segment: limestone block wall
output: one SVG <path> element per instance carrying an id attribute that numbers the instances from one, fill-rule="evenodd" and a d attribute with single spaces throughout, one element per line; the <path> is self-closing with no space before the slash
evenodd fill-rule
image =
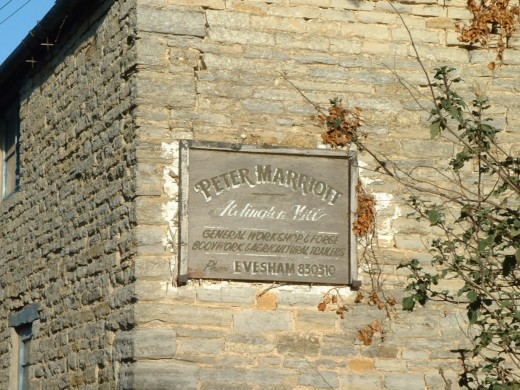
<path id="1" fill-rule="evenodd" d="M 57 46 L 34 76 L 26 78 L 21 96 L 21 190 L 0 205 L 0 386 L 7 389 L 12 348 L 7 318 L 27 304 L 39 303 L 39 318 L 35 321 L 31 379 L 33 388 L 218 389 L 444 389 L 448 381 L 456 389 L 457 356 L 449 351 L 464 344 L 464 316 L 435 304 L 387 321 L 385 312 L 372 305 L 353 303 L 355 294 L 347 286 L 337 291 L 352 305 L 343 320 L 333 311 L 318 312 L 317 305 L 332 286 L 190 280 L 187 285 L 177 285 L 179 210 L 179 140 L 188 139 L 315 148 L 322 147 L 314 103 L 325 109 L 330 98 L 341 97 L 346 104 L 363 108 L 364 127 L 371 147 L 406 166 L 442 164 L 455 152 L 449 141 L 429 139 L 426 114 L 402 84 L 409 83 L 424 93 L 426 83 L 403 23 L 388 2 L 343 0 L 117 0 L 84 15 L 67 33 L 66 45 Z M 505 127 L 504 139 L 513 145 L 518 138 L 519 39 L 512 39 L 503 64 L 493 72 L 485 66 L 495 57 L 490 51 L 459 45 L 453 22 L 469 18 L 464 2 L 423 1 L 393 2 L 410 29 L 426 69 L 447 63 L 458 68 L 466 82 L 465 93 L 482 87 L 495 103 L 496 121 Z M 405 276 L 396 266 L 412 256 L 428 263 L 427 247 L 432 228 L 406 219 L 401 187 L 373 171 L 375 163 L 360 153 L 360 176 L 378 201 L 378 255 L 384 291 L 400 299 Z M 384 324 L 369 346 L 360 341 L 358 331 L 378 320 Z M 372 283 L 366 266 L 360 268 L 364 285 Z"/>
<path id="2" fill-rule="evenodd" d="M 134 8 L 131 1 L 97 3 L 95 11 L 86 2 L 78 8 L 83 13 L 68 16 L 61 37 L 46 57 L 38 61 L 33 71 L 23 81 L 20 99 L 21 153 L 21 190 L 0 203 L 0 388 L 9 390 L 13 372 L 9 373 L 13 351 L 7 319 L 27 304 L 38 304 L 38 317 L 33 324 L 29 379 L 31 389 L 115 389 L 120 367 L 128 359 L 113 349 L 115 334 L 132 326 L 133 320 L 131 305 L 135 298 L 133 291 L 136 211 L 133 202 L 136 190 L 134 167 L 136 155 L 133 121 L 134 93 L 130 79 L 134 62 L 131 36 L 134 28 Z"/>
<path id="3" fill-rule="evenodd" d="M 447 380 L 455 390 L 458 360 L 449 350 L 463 345 L 464 316 L 433 304 L 412 314 L 401 313 L 392 321 L 385 321 L 385 313 L 375 306 L 354 304 L 343 320 L 332 311 L 318 312 L 317 305 L 331 286 L 306 286 L 193 280 L 179 287 L 175 283 L 178 241 L 178 141 L 188 139 L 317 148 L 322 146 L 313 103 L 326 108 L 330 98 L 339 97 L 348 105 L 361 107 L 369 146 L 408 167 L 420 164 L 444 166 L 455 151 L 452 144 L 442 139 L 430 140 L 426 114 L 402 83 L 426 92 L 426 82 L 406 30 L 399 16 L 387 2 L 340 0 L 161 0 L 137 2 L 137 109 L 137 236 L 135 328 L 115 341 L 135 350 L 134 362 L 125 372 L 124 388 L 235 389 L 444 389 Z M 426 69 L 446 64 L 456 67 L 466 81 L 463 93 L 482 87 L 496 103 L 495 119 L 505 126 L 504 136 L 513 143 L 518 136 L 518 73 L 520 61 L 518 38 L 506 52 L 504 64 L 493 72 L 485 66 L 495 57 L 489 50 L 465 47 L 458 42 L 454 22 L 470 18 L 463 1 L 423 1 L 393 2 L 410 30 Z M 399 301 L 405 276 L 396 266 L 404 260 L 416 257 L 427 263 L 431 227 L 406 219 L 401 187 L 373 171 L 375 165 L 366 154 L 360 153 L 360 175 L 378 201 L 378 251 L 384 288 Z M 384 330 L 367 346 L 358 338 L 358 331 L 376 320 L 383 320 Z M 346 287 L 340 291 L 351 303 L 355 294 Z M 365 285 L 371 284 L 366 268 L 360 270 Z"/>

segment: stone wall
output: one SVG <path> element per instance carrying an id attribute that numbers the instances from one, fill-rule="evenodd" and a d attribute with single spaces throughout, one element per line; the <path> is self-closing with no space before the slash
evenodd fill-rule
<path id="1" fill-rule="evenodd" d="M 340 0 L 203 1 L 191 0 L 137 1 L 137 94 L 138 176 L 137 229 L 139 240 L 136 274 L 136 328 L 118 341 L 122 348 L 135 348 L 135 363 L 127 372 L 124 388 L 233 389 L 306 389 L 317 388 L 365 389 L 445 389 L 444 377 L 456 389 L 457 356 L 449 351 L 464 344 L 464 317 L 444 307 L 431 305 L 412 314 L 400 313 L 393 321 L 385 321 L 385 312 L 366 304 L 354 305 L 342 320 L 333 311 L 319 312 L 316 307 L 329 287 L 287 285 L 274 287 L 269 284 L 194 280 L 183 286 L 176 286 L 178 215 L 178 140 L 187 139 L 322 148 L 313 102 L 326 109 L 330 98 L 339 97 L 348 105 L 361 107 L 369 146 L 408 167 L 420 164 L 445 166 L 455 148 L 445 140 L 430 140 L 426 113 L 417 103 L 427 104 L 427 99 L 414 100 L 403 84 L 427 93 L 425 80 L 404 24 L 387 2 Z M 493 51 L 464 47 L 457 39 L 455 21 L 471 17 L 462 1 L 439 2 L 426 0 L 393 3 L 410 29 L 426 69 L 446 64 L 456 67 L 467 82 L 462 89 L 468 93 L 481 86 L 496 103 L 495 119 L 507 129 L 503 136 L 514 140 L 519 125 L 517 93 L 520 87 L 516 76 L 520 62 L 518 38 L 506 52 L 504 64 L 492 73 L 486 66 L 494 57 Z M 375 164 L 366 154 L 360 153 L 361 176 L 378 201 L 378 250 L 384 288 L 400 301 L 405 274 L 396 265 L 415 256 L 428 265 L 427 247 L 432 228 L 407 219 L 400 186 L 374 172 Z M 383 332 L 367 347 L 358 337 L 358 331 L 376 320 L 384 321 Z M 353 303 L 353 293 L 346 287 L 341 294 Z M 362 274 L 365 285 L 371 284 L 367 272 Z"/>
<path id="2" fill-rule="evenodd" d="M 459 362 L 450 350 L 464 344 L 464 317 L 453 310 L 433 304 L 412 314 L 400 313 L 390 321 L 376 305 L 354 304 L 355 293 L 345 286 L 338 291 L 352 305 L 343 320 L 333 311 L 318 312 L 317 305 L 332 286 L 282 285 L 240 282 L 191 280 L 185 285 L 177 285 L 179 209 L 179 140 L 187 139 L 316 148 L 323 147 L 313 104 L 326 108 L 330 98 L 339 97 L 350 106 L 361 106 L 370 147 L 407 166 L 443 164 L 455 152 L 451 142 L 430 139 L 425 112 L 403 85 L 408 83 L 423 93 L 427 84 L 402 21 L 388 3 L 350 0 L 118 0 L 88 14 L 66 32 L 66 45 L 57 46 L 34 76 L 25 79 L 21 97 L 21 190 L 0 204 L 0 314 L 5 319 L 25 306 L 37 302 L 40 316 L 35 322 L 31 379 L 33 388 L 220 389 L 445 389 L 447 380 L 455 390 Z M 518 136 L 519 39 L 511 40 L 503 65 L 492 72 L 486 66 L 495 54 L 483 49 L 465 47 L 458 42 L 453 21 L 470 18 L 463 1 L 437 2 L 425 0 L 393 3 L 410 29 L 426 69 L 447 63 L 457 68 L 466 81 L 465 92 L 481 87 L 494 99 L 496 122 L 505 126 L 504 139 L 513 143 Z M 400 301 L 405 276 L 396 265 L 415 256 L 428 265 L 427 245 L 432 233 L 430 226 L 406 219 L 402 188 L 374 171 L 374 161 L 360 152 L 360 176 L 378 200 L 377 251 L 384 290 Z M 8 321 L 0 321 L 0 387 L 8 388 L 11 348 Z M 378 320 L 384 324 L 369 346 L 360 341 L 358 331 Z M 366 265 L 360 274 L 366 287 L 371 283 Z"/>
<path id="3" fill-rule="evenodd" d="M 129 44 L 135 18 L 131 1 L 119 1 L 114 4 L 107 2 L 93 10 L 86 3 L 78 8 L 84 15 L 68 16 L 61 37 L 46 58 L 40 58 L 32 72 L 28 70 L 22 84 L 20 99 L 21 145 L 21 190 L 0 203 L 0 318 L 0 389 L 10 389 L 8 370 L 13 353 L 7 319 L 24 306 L 33 303 L 38 305 L 38 317 L 33 325 L 30 367 L 30 389 L 111 389 L 115 388 L 120 364 L 124 364 L 124 357 L 114 355 L 113 342 L 117 332 L 133 326 L 132 312 L 135 244 L 135 209 L 133 201 L 136 189 L 134 172 L 135 152 L 132 111 L 134 94 L 129 78 L 133 64 L 133 52 Z"/>

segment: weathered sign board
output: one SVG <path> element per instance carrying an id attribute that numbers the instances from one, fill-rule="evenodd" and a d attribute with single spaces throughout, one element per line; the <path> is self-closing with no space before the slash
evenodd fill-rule
<path id="1" fill-rule="evenodd" d="M 181 141 L 181 208 L 179 281 L 183 282 L 190 278 L 333 284 L 349 284 L 357 280 L 355 239 L 352 233 L 352 217 L 355 210 L 354 190 L 357 180 L 357 164 L 354 156 L 343 151 L 275 148 L 258 148 L 250 146 Z"/>

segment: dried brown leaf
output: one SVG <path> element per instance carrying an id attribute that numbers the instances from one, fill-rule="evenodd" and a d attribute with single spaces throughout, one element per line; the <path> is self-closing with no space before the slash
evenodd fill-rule
<path id="1" fill-rule="evenodd" d="M 395 297 L 391 296 L 387 298 L 387 303 L 391 306 L 395 306 L 397 303 L 397 299 L 396 301 Z"/>
<path id="2" fill-rule="evenodd" d="M 336 314 L 341 315 L 339 316 L 343 319 L 345 318 L 344 313 L 346 313 L 348 311 L 346 307 L 344 306 L 339 306 L 336 311 Z"/>
<path id="3" fill-rule="evenodd" d="M 357 294 L 354 302 L 357 303 L 361 303 L 363 301 L 364 297 L 363 293 L 360 290 Z"/>
<path id="4" fill-rule="evenodd" d="M 366 328 L 362 328 L 364 329 L 359 330 L 358 335 L 359 339 L 363 342 L 365 346 L 367 346 L 371 345 L 373 333 L 372 333 L 368 330 Z"/>
<path id="5" fill-rule="evenodd" d="M 380 321 L 378 320 L 374 320 L 370 326 L 370 328 L 375 332 L 380 332 L 382 329 L 382 325 Z"/>

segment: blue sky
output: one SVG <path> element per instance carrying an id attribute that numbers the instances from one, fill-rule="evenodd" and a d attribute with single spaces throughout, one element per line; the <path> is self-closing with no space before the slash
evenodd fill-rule
<path id="1" fill-rule="evenodd" d="M 50 9 L 54 4 L 56 0 L 0 0 L 0 64 L 4 61 L 25 37 L 28 33 L 36 24 Z"/>

